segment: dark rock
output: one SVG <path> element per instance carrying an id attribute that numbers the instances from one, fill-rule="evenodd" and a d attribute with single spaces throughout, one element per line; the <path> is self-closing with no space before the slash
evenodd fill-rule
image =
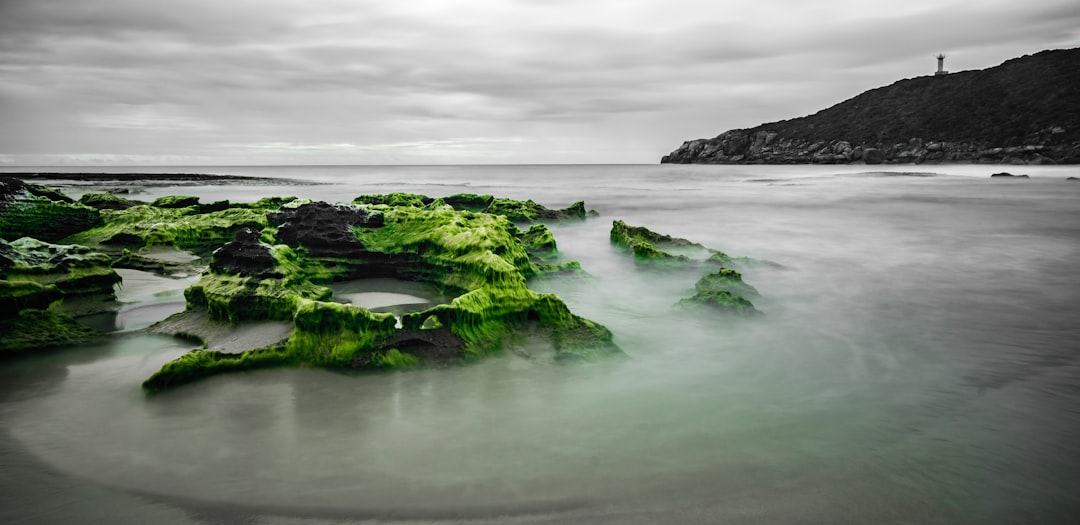
<path id="1" fill-rule="evenodd" d="M 270 212 L 267 217 L 271 224 L 279 225 L 277 236 L 280 240 L 291 246 L 303 246 L 309 249 L 314 256 L 351 256 L 358 252 L 363 252 L 364 248 L 352 230 L 355 226 L 374 227 L 383 227 L 382 213 L 369 211 L 358 207 L 346 205 L 332 205 L 325 202 L 315 202 L 292 208 L 285 208 L 278 212 Z"/>
<path id="2" fill-rule="evenodd" d="M 227 209 L 231 206 L 229 200 L 224 200 L 220 201 L 216 201 L 212 203 L 208 204 L 198 204 L 198 213 L 202 214 L 206 213 L 210 213 L 218 211 L 222 211 Z"/>
<path id="3" fill-rule="evenodd" d="M 876 148 L 864 148 L 862 155 L 862 159 L 866 164 L 873 165 L 881 164 L 885 160 L 882 151 Z"/>
<path id="4" fill-rule="evenodd" d="M 1076 177 L 1069 177 L 1065 179 L 1067 180 L 1076 181 L 1076 180 L 1080 180 L 1080 178 Z"/>
<path id="5" fill-rule="evenodd" d="M 1022 178 L 1026 179 L 1030 177 L 1025 174 L 1018 175 L 1014 175 L 1010 173 L 1006 172 L 1002 172 L 998 173 L 991 174 L 991 178 Z"/>
<path id="6" fill-rule="evenodd" d="M 272 254 L 270 246 L 261 242 L 259 232 L 251 228 L 244 227 L 236 232 L 235 239 L 213 252 L 213 259 L 210 265 L 212 271 L 219 273 L 261 278 L 276 276 L 275 271 L 276 261 Z"/>

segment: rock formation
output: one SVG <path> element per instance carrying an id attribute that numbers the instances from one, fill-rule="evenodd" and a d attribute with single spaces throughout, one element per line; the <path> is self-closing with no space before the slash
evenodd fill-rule
<path id="1" fill-rule="evenodd" d="M 662 159 L 662 163 L 772 164 L 831 164 L 861 162 L 868 164 L 966 162 L 1012 164 L 1080 164 L 1080 49 L 1046 51 L 1014 59 L 992 68 L 942 75 L 911 78 L 865 93 L 809 116 L 727 131 L 714 138 L 688 141 Z"/>

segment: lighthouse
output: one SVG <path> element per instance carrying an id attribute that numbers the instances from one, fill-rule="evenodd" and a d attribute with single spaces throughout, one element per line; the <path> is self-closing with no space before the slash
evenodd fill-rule
<path id="1" fill-rule="evenodd" d="M 948 71 L 944 70 L 943 63 L 944 63 L 945 55 L 940 53 L 937 57 L 937 70 L 934 76 L 940 76 L 947 75 Z"/>

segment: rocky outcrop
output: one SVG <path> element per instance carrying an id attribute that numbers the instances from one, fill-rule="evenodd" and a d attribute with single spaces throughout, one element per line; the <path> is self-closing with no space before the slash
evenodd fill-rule
<path id="1" fill-rule="evenodd" d="M 992 178 L 1009 178 L 1022 179 L 1026 179 L 1030 178 L 1029 175 L 1023 174 L 1016 175 L 1006 172 L 998 172 L 1000 173 L 995 173 L 990 176 Z"/>
<path id="2" fill-rule="evenodd" d="M 698 270 L 703 267 L 716 269 L 715 273 L 710 273 L 700 278 L 695 286 L 696 294 L 679 302 L 683 307 L 705 306 L 728 313 L 759 313 L 744 295 L 757 295 L 757 290 L 744 282 L 739 272 L 724 265 L 734 262 L 727 254 L 688 240 L 654 232 L 646 228 L 628 225 L 622 221 L 615 220 L 609 235 L 613 244 L 629 251 L 637 264 L 655 268 Z M 673 254 L 668 251 L 676 251 L 681 253 Z"/>
<path id="3" fill-rule="evenodd" d="M 31 237 L 55 243 L 67 236 L 102 224 L 100 213 L 96 209 L 74 203 L 71 199 L 53 190 L 25 183 L 18 179 L 0 177 L 0 239 L 13 240 L 23 237 Z"/>
<path id="4" fill-rule="evenodd" d="M 382 213 L 347 205 L 334 205 L 323 202 L 316 202 L 267 214 L 271 225 L 278 225 L 277 237 L 286 244 L 293 246 L 302 246 L 310 250 L 313 255 L 332 257 L 350 257 L 366 250 L 352 231 L 357 226 L 376 228 L 383 225 Z"/>
<path id="5" fill-rule="evenodd" d="M 99 337 L 98 333 L 81 325 L 56 305 L 65 300 L 94 298 L 101 301 L 115 299 L 114 286 L 121 278 L 111 269 L 109 257 L 82 246 L 52 244 L 25 237 L 12 242 L 0 240 L 0 335 L 0 356 L 7 356 L 43 348 L 88 342 Z"/>
<path id="6" fill-rule="evenodd" d="M 261 278 L 275 276 L 276 261 L 272 255 L 270 246 L 260 242 L 260 233 L 250 228 L 243 228 L 238 230 L 233 241 L 226 244 L 213 252 L 210 270 L 219 273 Z"/>
<path id="7" fill-rule="evenodd" d="M 457 194 L 437 199 L 423 195 L 406 193 L 393 193 L 384 195 L 361 195 L 354 200 L 354 204 L 422 207 L 432 205 L 438 202 L 451 206 L 454 210 L 484 213 L 503 216 L 515 223 L 529 223 L 541 221 L 549 221 L 554 222 L 576 220 L 583 220 L 588 216 L 598 215 L 594 210 L 586 211 L 584 201 L 576 202 L 563 209 L 554 209 L 548 208 L 531 200 L 524 201 L 495 197 L 491 195 Z"/>
<path id="8" fill-rule="evenodd" d="M 989 69 L 901 80 L 892 85 L 875 89 L 809 116 L 724 132 L 714 138 L 688 141 L 662 159 L 662 163 L 767 164 L 909 164 L 959 162 L 1007 164 L 1080 164 L 1080 49 L 1046 51 L 1015 59 Z"/>
<path id="9" fill-rule="evenodd" d="M 538 225 L 523 233 L 503 215 L 455 210 L 445 202 L 408 194 L 360 197 L 361 205 L 299 204 L 269 214 L 268 226 L 261 231 L 241 230 L 235 240 L 215 252 L 210 270 L 184 292 L 189 311 L 206 311 L 209 321 L 237 323 L 265 319 L 290 322 L 293 328 L 286 342 L 237 353 L 198 349 L 166 365 L 143 384 L 148 391 L 157 391 L 219 373 L 267 367 L 301 365 L 329 368 L 403 368 L 475 359 L 496 351 L 517 334 L 546 335 L 552 343 L 553 358 L 560 361 L 623 355 L 606 328 L 573 314 L 557 295 L 536 293 L 528 288 L 527 279 L 555 265 L 534 263 L 534 258 L 554 256 L 555 242 L 546 228 Z M 404 314 L 376 313 L 356 305 L 332 302 L 327 283 L 361 276 L 377 276 L 420 281 L 454 298 L 451 302 Z M 472 206 L 474 201 L 459 200 L 460 206 Z"/>

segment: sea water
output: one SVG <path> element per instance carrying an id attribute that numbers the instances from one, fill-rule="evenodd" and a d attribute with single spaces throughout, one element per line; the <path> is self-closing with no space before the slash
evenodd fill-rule
<path id="1" fill-rule="evenodd" d="M 551 226 L 564 260 L 578 260 L 588 276 L 535 279 L 532 289 L 559 294 L 574 312 L 608 326 L 630 359 L 568 366 L 510 354 L 467 366 L 359 376 L 312 369 L 270 370 L 216 377 L 157 396 L 143 396 L 140 381 L 191 347 L 182 341 L 131 330 L 92 347 L 68 349 L 0 364 L 0 489 L 6 494 L 0 520 L 33 522 L 330 523 L 378 520 L 544 523 L 966 523 L 1071 522 L 1080 512 L 1080 199 L 1080 168 L 1022 168 L 1031 180 L 989 179 L 996 166 L 823 166 L 517 166 L 335 167 L 171 167 L 157 171 L 262 176 L 276 180 L 253 185 L 156 184 L 131 197 L 146 200 L 173 193 L 245 202 L 273 194 L 343 202 L 363 193 L 416 192 L 436 197 L 457 193 L 486 193 L 562 207 L 581 199 L 600 216 Z M 759 262 L 743 268 L 744 279 L 761 293 L 753 302 L 765 315 L 745 319 L 679 308 L 700 273 L 645 271 L 608 241 L 615 218 Z"/>

